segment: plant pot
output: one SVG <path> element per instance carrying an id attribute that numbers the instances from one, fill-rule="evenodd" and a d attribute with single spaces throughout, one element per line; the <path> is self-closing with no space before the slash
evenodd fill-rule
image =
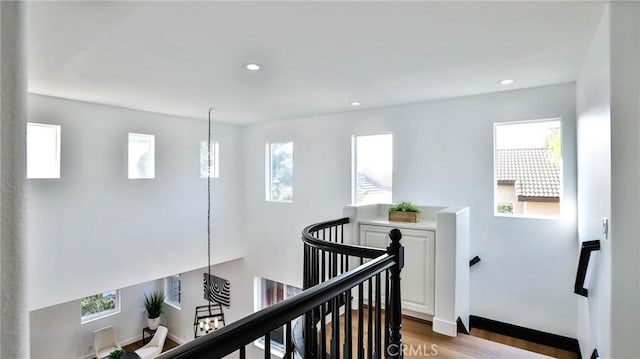
<path id="1" fill-rule="evenodd" d="M 156 317 L 158 318 L 148 318 L 148 326 L 150 330 L 156 330 L 158 327 L 160 323 L 160 317 Z"/>
<path id="2" fill-rule="evenodd" d="M 420 213 L 418 212 L 393 211 L 392 211 L 390 211 L 388 217 L 389 221 L 410 222 L 416 223 L 420 221 Z"/>

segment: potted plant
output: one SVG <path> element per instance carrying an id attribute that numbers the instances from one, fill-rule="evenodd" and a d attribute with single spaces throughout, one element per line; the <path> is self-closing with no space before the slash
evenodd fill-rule
<path id="1" fill-rule="evenodd" d="M 420 221 L 420 209 L 413 203 L 409 201 L 402 201 L 397 204 L 390 207 L 389 210 L 389 221 L 413 222 L 415 223 Z"/>
<path id="2" fill-rule="evenodd" d="M 148 327 L 152 330 L 156 330 L 160 322 L 160 318 L 164 313 L 164 301 L 165 297 L 164 294 L 158 291 L 155 291 L 149 294 L 145 294 L 144 303 L 145 308 L 148 316 Z"/>
<path id="3" fill-rule="evenodd" d="M 108 359 L 120 359 L 124 356 L 125 352 L 123 349 L 116 349 L 109 353 Z"/>

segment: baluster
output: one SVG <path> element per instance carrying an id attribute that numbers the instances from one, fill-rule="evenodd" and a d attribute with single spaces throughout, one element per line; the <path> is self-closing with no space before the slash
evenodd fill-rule
<path id="1" fill-rule="evenodd" d="M 351 288 L 344 293 L 345 299 L 345 322 L 344 329 L 345 340 L 344 358 L 348 359 L 352 359 L 352 328 L 351 305 L 350 307 L 351 299 Z"/>
<path id="2" fill-rule="evenodd" d="M 239 358 L 242 359 L 246 359 L 246 349 L 244 345 L 239 349 Z"/>
<path id="3" fill-rule="evenodd" d="M 376 305 L 375 303 L 376 309 L 375 336 L 375 354 L 376 358 L 382 358 L 381 353 L 382 342 L 381 333 L 381 276 L 379 272 L 375 277 L 376 289 Z"/>
<path id="4" fill-rule="evenodd" d="M 401 270 L 404 265 L 404 249 L 400 243 L 402 235 L 398 229 L 392 229 L 389 234 L 391 240 L 391 244 L 387 249 L 387 253 L 394 256 L 395 263 L 391 270 L 391 275 L 390 304 L 391 306 L 389 315 L 391 316 L 390 320 L 389 335 L 389 347 L 387 347 L 387 353 L 389 358 L 401 358 L 402 354 L 401 327 L 402 327 L 401 300 Z"/>
<path id="5" fill-rule="evenodd" d="M 323 358 L 326 356 L 326 342 L 327 338 L 326 333 L 326 315 L 327 315 L 326 311 L 328 303 L 329 302 L 323 302 L 320 311 L 321 311 L 320 320 L 320 329 L 321 333 L 320 338 L 320 357 Z"/>
<path id="6" fill-rule="evenodd" d="M 271 359 L 271 332 L 267 332 L 265 335 L 264 346 L 264 358 L 267 359 Z"/>
<path id="7" fill-rule="evenodd" d="M 292 358 L 293 348 L 293 340 L 292 335 L 291 322 L 287 322 L 285 325 L 285 343 L 286 347 L 285 352 L 283 359 L 290 359 Z"/>
<path id="8" fill-rule="evenodd" d="M 367 335 L 368 333 L 367 344 L 367 350 L 368 358 L 371 359 L 373 358 L 373 317 L 373 294 L 372 289 L 373 283 L 373 279 L 369 279 L 368 284 L 368 318 L 367 320 L 368 324 L 368 328 Z"/>
<path id="9" fill-rule="evenodd" d="M 363 299 L 364 291 L 363 285 L 361 282 L 358 286 L 358 333 L 357 340 L 358 344 L 357 353 L 357 359 L 364 359 L 364 347 L 363 343 L 364 337 L 364 328 L 363 311 L 364 297 Z M 363 265 L 363 260 L 364 259 L 360 258 L 360 265 Z"/>
<path id="10" fill-rule="evenodd" d="M 390 279 L 389 274 L 390 274 L 389 270 L 385 270 L 385 277 L 384 281 L 385 285 L 385 321 L 383 333 L 384 335 L 384 341 L 385 355 L 388 354 L 387 350 L 389 346 L 389 339 L 390 317 L 390 293 L 389 295 L 390 287 Z"/>
<path id="11" fill-rule="evenodd" d="M 340 294 L 332 299 L 332 306 L 333 304 L 332 313 L 332 323 L 331 358 L 340 358 L 340 323 L 339 302 Z"/>

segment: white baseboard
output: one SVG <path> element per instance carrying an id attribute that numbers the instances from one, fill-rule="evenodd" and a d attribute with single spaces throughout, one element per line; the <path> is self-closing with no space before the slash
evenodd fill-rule
<path id="1" fill-rule="evenodd" d="M 171 333 L 168 333 L 168 338 L 169 338 L 180 345 L 182 345 L 186 343 L 185 341 L 179 338 Z"/>
<path id="2" fill-rule="evenodd" d="M 444 320 L 438 318 L 434 316 L 433 318 L 432 327 L 433 331 L 442 334 L 453 337 L 457 337 L 457 323 Z"/>
<path id="3" fill-rule="evenodd" d="M 142 340 L 142 335 L 137 335 L 137 336 L 127 339 L 124 340 L 118 343 L 119 346 L 123 347 L 138 341 Z M 93 352 L 91 352 L 80 357 L 77 359 L 91 359 L 95 358 L 95 352 L 91 351 Z"/>

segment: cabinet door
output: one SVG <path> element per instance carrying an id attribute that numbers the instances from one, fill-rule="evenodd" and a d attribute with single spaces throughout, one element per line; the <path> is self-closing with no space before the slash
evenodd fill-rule
<path id="1" fill-rule="evenodd" d="M 405 249 L 405 265 L 401 273 L 401 290 L 403 309 L 431 315 L 434 314 L 435 255 L 435 232 L 424 230 L 404 229 L 400 228 L 402 235 L 401 243 Z M 390 240 L 388 236 L 391 227 L 368 225 L 361 225 L 360 232 L 360 245 L 386 249 Z"/>

